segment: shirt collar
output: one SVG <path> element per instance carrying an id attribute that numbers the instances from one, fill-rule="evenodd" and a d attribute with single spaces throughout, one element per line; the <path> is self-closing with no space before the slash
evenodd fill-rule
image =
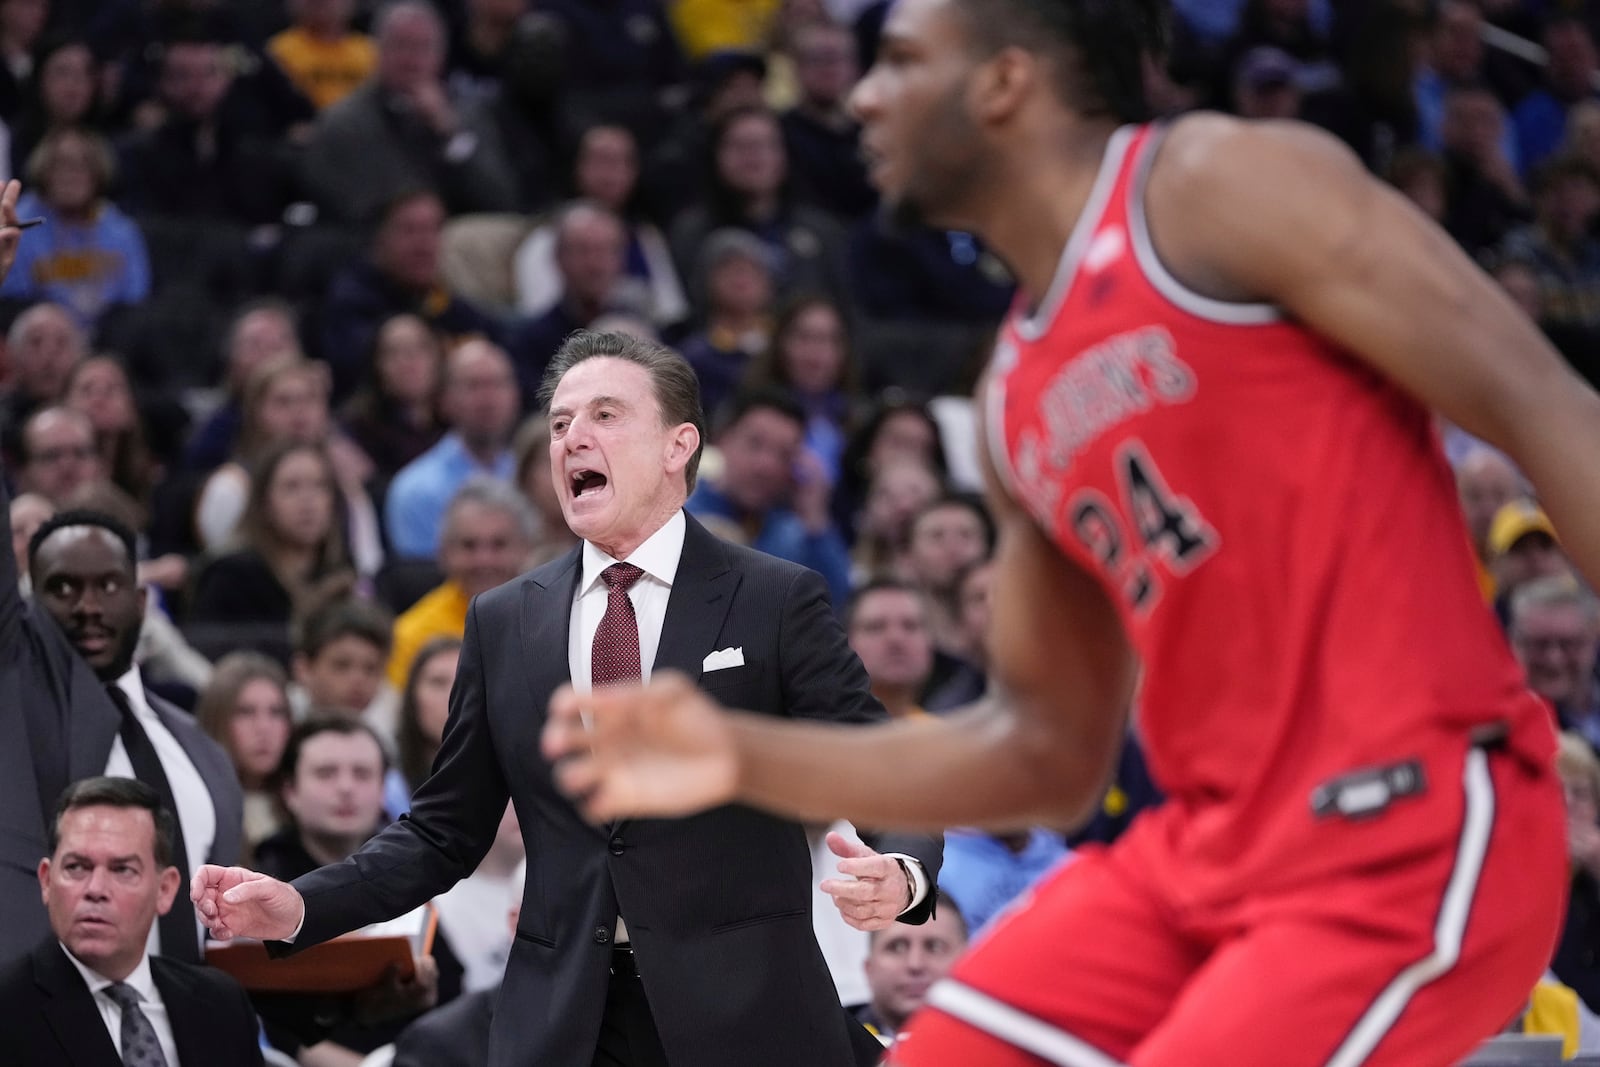
<path id="1" fill-rule="evenodd" d="M 148 953 L 143 953 L 135 969 L 122 981 L 138 993 L 143 1003 L 154 1004 L 160 1001 L 154 984 Z M 96 994 L 115 984 L 113 980 L 90 968 L 78 959 L 65 945 L 61 943 L 61 948 L 67 958 L 79 972 L 92 994 Z"/>
<path id="2" fill-rule="evenodd" d="M 112 684 L 122 691 L 136 713 L 142 717 L 153 712 L 148 703 L 145 693 L 139 668 L 135 664 Z"/>
<path id="3" fill-rule="evenodd" d="M 640 568 L 650 577 L 670 588 L 673 584 L 680 561 L 685 537 L 686 521 L 681 507 L 654 533 L 648 538 L 624 561 L 618 561 L 590 542 L 585 541 L 583 547 L 580 595 L 587 593 L 600 579 L 600 573 L 615 562 L 628 562 Z"/>

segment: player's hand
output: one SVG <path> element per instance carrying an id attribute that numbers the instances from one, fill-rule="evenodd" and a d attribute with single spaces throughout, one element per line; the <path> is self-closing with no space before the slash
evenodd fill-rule
<path id="1" fill-rule="evenodd" d="M 8 275 L 15 259 L 22 232 L 18 227 L 17 204 L 21 194 L 21 183 L 14 179 L 7 182 L 0 194 L 0 282 Z"/>
<path id="2" fill-rule="evenodd" d="M 624 816 L 680 816 L 733 801 L 738 781 L 738 753 L 722 709 L 679 673 L 663 672 L 647 687 L 604 687 L 581 699 L 570 686 L 564 686 L 552 697 L 540 747 L 553 766 L 555 782 L 592 822 L 602 822 Z"/>
<path id="3" fill-rule="evenodd" d="M 191 881 L 191 898 L 203 922 L 216 940 L 226 941 L 238 936 L 264 940 L 281 940 L 294 934 L 304 915 L 304 904 L 300 894 L 287 883 L 240 867 L 223 867 L 206 863 L 197 870 Z"/>
<path id="4" fill-rule="evenodd" d="M 825 839 L 829 849 L 842 859 L 836 869 L 847 878 L 823 880 L 819 888 L 831 897 L 846 923 L 857 929 L 870 932 L 888 928 L 912 903 L 912 889 L 897 859 L 879 853 L 836 832 L 830 832 Z"/>

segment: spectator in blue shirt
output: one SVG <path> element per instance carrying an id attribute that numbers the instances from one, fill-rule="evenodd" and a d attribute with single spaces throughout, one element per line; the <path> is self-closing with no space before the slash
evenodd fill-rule
<path id="1" fill-rule="evenodd" d="M 754 391 L 739 395 L 729 405 L 716 441 L 724 466 L 716 478 L 702 478 L 687 503 L 687 510 L 699 518 L 718 520 L 728 535 L 743 539 L 755 549 L 813 569 L 825 578 L 836 607 L 844 603 L 849 591 L 849 554 L 829 514 L 829 484 L 802 448 L 805 420 L 802 410 L 785 394 L 773 391 Z"/>
<path id="2" fill-rule="evenodd" d="M 390 486 L 385 504 L 384 524 L 394 556 L 405 558 L 432 558 L 436 555 L 444 513 L 457 489 L 474 475 L 487 475 L 510 483 L 516 470 L 509 442 L 519 409 L 519 395 L 510 360 L 502 350 L 488 341 L 473 339 L 457 347 L 447 359 L 441 409 L 451 430 L 433 447 L 398 472 Z"/>
<path id="3" fill-rule="evenodd" d="M 62 129 L 47 135 L 28 162 L 28 179 L 33 191 L 24 194 L 17 207 L 20 217 L 43 217 L 47 223 L 19 245 L 15 266 L 0 287 L 0 296 L 26 300 L 48 300 L 64 306 L 85 330 L 92 333 L 99 319 L 115 305 L 139 303 L 148 297 L 151 283 L 148 254 L 138 225 L 105 199 L 115 169 L 111 149 L 99 135 L 75 129 Z"/>
<path id="4" fill-rule="evenodd" d="M 1600 68 L 1595 42 L 1581 16 L 1573 14 L 1558 14 L 1545 25 L 1542 41 L 1549 57 L 1543 87 L 1530 93 L 1516 106 L 1512 117 L 1518 143 L 1519 162 L 1526 175 L 1558 150 L 1565 136 L 1568 112 L 1573 105 L 1596 96 L 1594 80 Z"/>
<path id="5" fill-rule="evenodd" d="M 994 835 L 970 827 L 946 830 L 946 856 L 939 880 L 941 889 L 954 899 L 975 934 L 982 931 L 1008 904 L 1069 856 L 1071 852 L 1058 834 L 1038 828 L 1016 834 Z"/>

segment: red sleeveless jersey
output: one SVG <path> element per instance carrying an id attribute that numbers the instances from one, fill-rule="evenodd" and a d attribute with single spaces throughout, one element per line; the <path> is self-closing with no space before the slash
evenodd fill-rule
<path id="1" fill-rule="evenodd" d="M 1453 482 L 1427 409 L 1348 354 L 1269 307 L 1218 302 L 1184 289 L 1160 264 L 1142 214 L 1143 184 L 1163 130 L 1153 125 L 1118 131 L 1050 290 L 1032 319 L 1018 310 L 1002 332 L 985 398 L 988 441 L 1003 482 L 1064 553 L 1103 584 L 1144 667 L 1135 713 L 1153 770 L 1184 816 L 1185 847 L 1231 863 L 1242 842 L 1265 833 L 1282 845 L 1310 819 L 1310 791 L 1333 777 L 1411 757 L 1438 739 L 1493 721 L 1507 721 L 1530 759 L 1553 758 L 1553 732 L 1483 601 Z M 1268 819 L 1273 806 L 1295 812 L 1281 821 Z"/>

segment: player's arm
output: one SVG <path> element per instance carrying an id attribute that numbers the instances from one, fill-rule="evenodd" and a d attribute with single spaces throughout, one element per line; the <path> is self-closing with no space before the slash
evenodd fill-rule
<path id="1" fill-rule="evenodd" d="M 1124 713 L 1136 672 L 1114 608 L 1094 579 L 1067 562 L 1025 513 L 999 501 L 992 618 L 987 641 L 998 696 L 956 714 L 869 726 L 787 721 L 720 709 L 684 678 L 661 680 L 641 691 L 602 691 L 580 701 L 569 689 L 554 698 L 544 738 L 545 756 L 558 762 L 557 779 L 594 820 L 630 815 L 680 815 L 736 799 L 814 823 L 847 817 L 862 825 L 924 831 L 965 824 L 1007 829 L 1036 824 L 1067 826 L 1080 821 L 1098 801 L 1122 739 Z M 591 714 L 592 734 L 581 720 Z"/>
<path id="2" fill-rule="evenodd" d="M 1152 175 L 1147 201 L 1159 251 L 1175 274 L 1200 290 L 1229 298 L 1269 300 L 1344 347 L 1462 427 L 1508 452 L 1532 479 L 1576 563 L 1594 584 L 1600 579 L 1600 398 L 1577 376 L 1520 310 L 1447 236 L 1397 193 L 1369 176 L 1352 154 L 1329 136 L 1297 124 L 1249 124 L 1207 115 L 1176 125 Z"/>

